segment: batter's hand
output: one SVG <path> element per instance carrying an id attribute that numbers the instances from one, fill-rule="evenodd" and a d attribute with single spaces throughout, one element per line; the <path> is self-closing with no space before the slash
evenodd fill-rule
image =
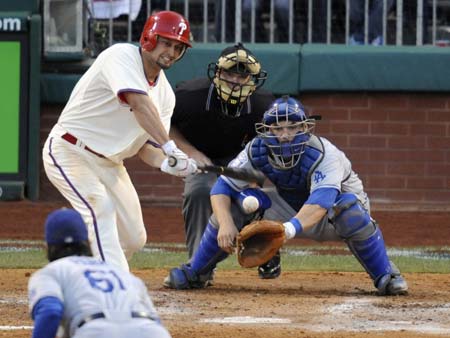
<path id="1" fill-rule="evenodd" d="M 184 156 L 181 156 L 181 154 L 177 154 L 177 156 L 172 155 L 164 160 L 161 165 L 161 171 L 179 177 L 185 177 L 197 173 L 197 166 L 196 162 L 192 159 L 187 157 L 188 156 L 180 151 Z"/>
<path id="2" fill-rule="evenodd" d="M 167 157 L 162 163 L 160 169 L 164 172 L 176 176 L 181 177 L 185 177 L 189 175 L 197 173 L 197 165 L 195 161 L 187 156 L 185 153 L 178 149 L 173 141 L 170 141 L 165 144 L 162 147 Z"/>

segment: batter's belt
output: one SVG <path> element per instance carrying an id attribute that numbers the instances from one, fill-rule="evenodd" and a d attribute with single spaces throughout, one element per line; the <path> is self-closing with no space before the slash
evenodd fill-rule
<path id="1" fill-rule="evenodd" d="M 68 133 L 66 133 L 61 136 L 65 141 L 66 141 L 74 145 L 78 145 L 78 139 L 74 136 Z M 87 146 L 85 145 L 84 144 L 82 148 L 101 158 L 105 158 L 105 156 L 93 150 Z"/>
<path id="2" fill-rule="evenodd" d="M 102 312 L 98 312 L 100 313 L 95 313 L 88 316 L 81 320 L 77 326 L 79 328 L 83 326 L 85 324 L 93 320 L 98 319 L 106 318 L 106 315 Z M 157 319 L 148 313 L 139 311 L 132 311 L 131 313 L 131 317 L 134 318 L 141 318 L 148 319 L 154 321 Z"/>

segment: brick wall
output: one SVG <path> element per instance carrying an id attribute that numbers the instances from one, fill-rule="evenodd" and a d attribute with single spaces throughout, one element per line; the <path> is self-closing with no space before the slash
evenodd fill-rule
<path id="1" fill-rule="evenodd" d="M 338 94 L 320 93 L 307 93 L 299 96 L 311 114 L 321 114 L 323 119 L 317 123 L 316 133 L 329 139 L 347 154 L 355 170 L 363 180 L 366 190 L 374 203 L 380 205 L 447 205 L 450 200 L 450 94 L 422 93 L 418 94 L 370 93 L 342 93 Z M 183 185 L 181 179 L 162 174 L 142 163 L 135 157 L 126 161 L 127 168 L 142 200 L 158 204 L 180 204 Z M 51 125 L 55 122 L 62 108 L 61 106 L 42 106 L 41 111 L 41 143 L 43 143 Z M 46 200 L 60 199 L 59 193 L 53 188 L 41 170 L 41 199 Z"/>
<path id="2" fill-rule="evenodd" d="M 322 115 L 323 119 L 317 126 L 316 133 L 331 139 L 335 144 L 345 152 L 352 162 L 354 169 L 363 180 L 366 190 L 373 201 L 379 203 L 404 203 L 427 204 L 440 203 L 447 204 L 450 200 L 450 94 L 424 94 L 354 93 L 350 94 L 307 94 L 300 97 L 305 105 L 310 108 L 312 113 Z"/>

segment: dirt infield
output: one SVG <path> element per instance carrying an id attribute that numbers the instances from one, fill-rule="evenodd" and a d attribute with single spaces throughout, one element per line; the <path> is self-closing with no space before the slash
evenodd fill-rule
<path id="1" fill-rule="evenodd" d="M 365 273 L 347 273 L 283 272 L 280 278 L 270 281 L 257 279 L 256 270 L 217 271 L 214 286 L 203 290 L 180 291 L 166 290 L 161 286 L 167 270 L 152 270 L 134 271 L 147 282 L 153 299 L 164 322 L 174 338 L 226 337 L 247 338 L 268 337 L 281 338 L 306 337 L 315 338 L 332 337 L 339 338 L 356 337 L 373 338 L 386 337 L 395 338 L 450 337 L 450 276 L 435 274 L 405 274 L 410 286 L 410 295 L 403 297 L 380 297 L 376 295 L 370 280 Z M 436 246 L 449 245 L 450 231 L 450 212 L 398 211 L 375 210 L 373 214 L 382 227 L 388 246 Z M 7 270 L 0 273 L 0 337 L 29 337 L 32 323 L 27 312 L 26 295 L 26 286 L 31 270 Z M 32 203 L 25 201 L 19 202 L 0 203 L 0 238 L 29 239 L 42 239 L 43 223 L 48 212 L 63 205 L 56 203 Z M 179 208 L 166 208 L 144 207 L 143 211 L 151 242 L 184 242 L 183 226 Z M 297 241 L 293 244 L 312 244 L 306 241 Z"/>
<path id="2" fill-rule="evenodd" d="M 253 270 L 218 271 L 214 286 L 203 290 L 178 291 L 162 289 L 161 282 L 167 272 L 163 270 L 141 270 L 135 272 L 148 283 L 152 297 L 164 323 L 174 338 L 258 338 L 289 338 L 300 337 L 317 338 L 330 337 L 341 338 L 356 337 L 375 338 L 384 337 L 397 338 L 450 337 L 450 287 L 449 276 L 429 274 L 405 274 L 411 286 L 410 296 L 401 297 L 377 297 L 365 273 L 342 273 L 286 272 L 277 280 L 265 281 L 258 279 Z M 26 284 L 31 271 L 21 270 L 7 270 L 0 275 L 0 306 L 1 310 L 0 327 L 11 326 L 29 326 L 24 330 L 0 331 L 0 337 L 19 338 L 30 336 L 31 321 L 27 313 L 26 298 Z"/>

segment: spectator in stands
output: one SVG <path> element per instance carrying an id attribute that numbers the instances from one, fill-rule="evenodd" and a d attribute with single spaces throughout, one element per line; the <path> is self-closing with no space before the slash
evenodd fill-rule
<path id="1" fill-rule="evenodd" d="M 327 0 L 314 0 L 312 3 L 312 42 L 315 43 L 325 43 L 327 40 Z M 299 11 L 301 15 L 300 20 L 305 22 L 304 30 L 302 38 L 302 42 L 304 43 L 308 42 L 308 30 L 307 26 L 308 18 L 307 14 L 308 12 L 308 1 L 304 0 Z M 295 30 L 300 30 L 299 28 L 295 28 Z"/>
<path id="2" fill-rule="evenodd" d="M 134 25 L 132 25 L 132 41 L 139 41 L 143 26 L 147 20 L 148 16 L 160 11 L 165 10 L 166 6 L 166 0 L 142 0 L 142 5 Z M 148 13 L 148 1 L 150 1 L 150 13 Z"/>
<path id="3" fill-rule="evenodd" d="M 354 0 L 350 0 L 350 44 L 356 45 L 360 45 L 364 44 L 364 32 L 365 10 L 365 2 L 369 1 L 369 11 L 368 16 L 369 22 L 368 43 L 374 45 L 383 45 L 384 43 L 382 33 L 383 21 L 383 0 Z M 394 0 L 386 0 L 386 9 L 387 13 L 391 10 Z"/>
<path id="4" fill-rule="evenodd" d="M 288 42 L 289 34 L 289 0 L 278 0 L 274 2 L 274 17 L 276 27 L 274 37 L 275 42 Z M 313 42 L 326 42 L 326 0 L 315 0 L 313 7 Z M 260 19 L 263 13 L 270 13 L 270 0 L 263 1 L 255 1 L 255 42 L 268 42 L 269 38 L 268 33 L 264 26 L 264 21 Z M 228 0 L 225 6 L 226 15 L 225 26 L 225 42 L 231 42 L 235 40 L 235 0 Z M 251 31 L 250 27 L 251 23 L 252 0 L 242 0 L 242 21 L 243 25 L 242 34 L 242 40 L 247 42 L 251 40 Z M 216 17 L 216 41 L 221 42 L 222 0 L 215 0 Z M 307 13 L 307 1 L 302 4 L 306 9 L 297 11 L 294 7 L 294 40 L 298 42 L 303 42 L 304 38 L 300 38 L 301 33 L 295 15 L 296 12 Z M 300 22 L 303 19 L 299 18 Z"/>
<path id="5" fill-rule="evenodd" d="M 97 19 L 102 19 L 117 18 L 122 15 L 130 15 L 132 22 L 136 19 L 141 8 L 142 0 L 116 0 L 112 2 L 108 1 L 100 0 L 91 0 L 91 7 L 90 7 L 93 17 Z"/>
<path id="6" fill-rule="evenodd" d="M 403 7 L 403 45 L 417 45 L 417 7 L 417 0 L 404 0 Z M 428 26 L 430 21 L 431 11 L 430 5 L 429 1 L 425 0 L 423 2 L 423 15 L 422 28 L 423 44 L 431 43 L 429 34 L 428 33 Z"/>

